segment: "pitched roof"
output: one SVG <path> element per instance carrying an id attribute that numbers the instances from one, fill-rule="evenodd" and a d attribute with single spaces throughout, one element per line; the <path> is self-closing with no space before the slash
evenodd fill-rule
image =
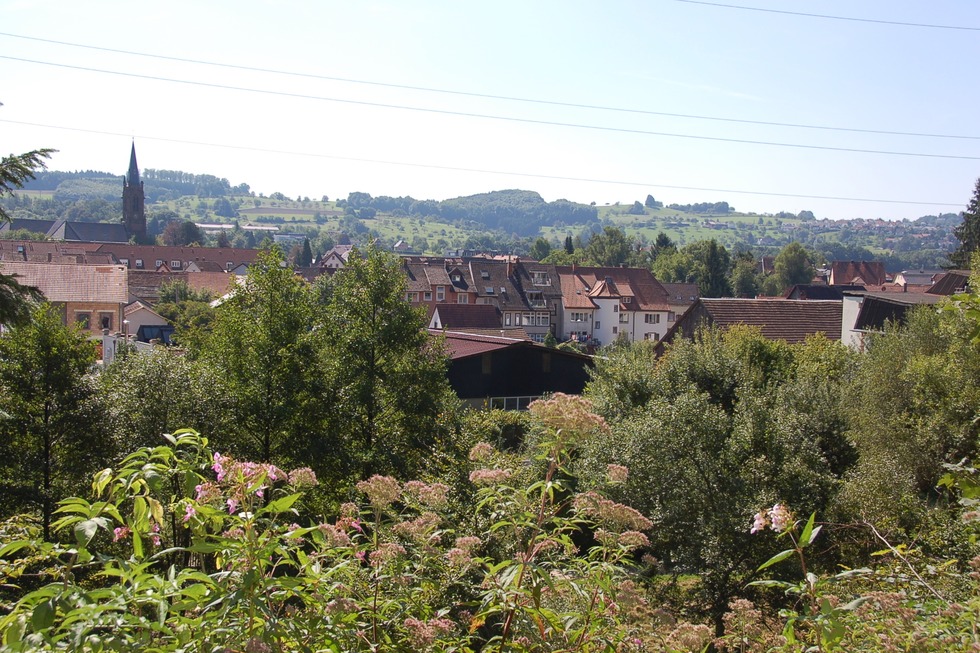
<path id="1" fill-rule="evenodd" d="M 483 304 L 447 304 L 436 305 L 433 310 L 433 317 L 438 313 L 438 322 L 444 328 L 456 330 L 473 328 L 490 329 L 501 327 L 501 315 L 499 310 L 496 306 Z"/>
<path id="2" fill-rule="evenodd" d="M 909 309 L 917 305 L 930 305 L 945 300 L 943 296 L 934 294 L 922 293 L 866 293 L 853 328 L 858 331 L 879 331 L 883 329 L 886 321 L 890 321 L 900 323 L 904 322 Z"/>
<path id="3" fill-rule="evenodd" d="M 660 282 L 662 286 L 668 294 L 668 301 L 672 304 L 685 304 L 689 305 L 694 303 L 700 295 L 699 286 L 695 283 L 672 283 Z"/>
<path id="4" fill-rule="evenodd" d="M 643 268 L 558 266 L 557 271 L 562 280 L 563 299 L 566 309 L 582 302 L 577 291 L 581 290 L 588 293 L 589 297 L 611 297 L 630 298 L 621 303 L 621 310 L 632 311 L 668 311 L 670 304 L 670 298 L 666 290 L 647 268 Z M 569 275 L 579 277 L 580 281 L 572 281 L 566 282 L 564 278 Z"/>
<path id="5" fill-rule="evenodd" d="M 0 264 L 0 269 L 6 274 L 16 274 L 18 282 L 38 288 L 49 302 L 92 302 L 124 304 L 128 303 L 127 272 L 126 267 L 115 265 L 67 265 L 27 262 L 6 261 Z"/>
<path id="6" fill-rule="evenodd" d="M 197 291 L 206 290 L 214 297 L 219 297 L 227 293 L 236 279 L 235 275 L 224 272 L 158 272 L 154 270 L 128 270 L 128 279 L 129 293 L 136 298 L 153 303 L 159 302 L 160 286 L 167 282 L 180 280 L 185 281 L 190 289 Z"/>
<path id="7" fill-rule="evenodd" d="M 128 258 L 131 268 L 137 259 L 144 260 L 144 270 L 156 269 L 155 261 L 160 260 L 167 264 L 174 260 L 179 260 L 185 265 L 191 262 L 201 263 L 205 261 L 217 263 L 224 270 L 229 262 L 235 266 L 254 263 L 261 250 L 240 248 L 198 247 L 180 247 L 145 245 L 136 245 L 125 242 L 123 243 L 105 243 L 98 248 L 98 252 L 109 253 L 118 261 Z"/>
<path id="8" fill-rule="evenodd" d="M 772 340 L 781 340 L 791 343 L 801 342 L 809 336 L 820 333 L 833 340 L 841 340 L 842 302 L 819 300 L 701 298 L 665 335 L 664 340 L 668 341 L 680 334 L 689 339 L 703 323 L 725 329 L 738 324 L 758 327 L 765 338 Z"/>
<path id="9" fill-rule="evenodd" d="M 59 221 L 47 233 L 48 238 L 55 240 L 113 243 L 125 243 L 129 241 L 129 236 L 124 225 L 120 223 L 95 223 Z"/>
<path id="10" fill-rule="evenodd" d="M 45 234 L 54 226 L 57 221 L 53 219 L 36 219 L 14 218 L 8 223 L 4 222 L 0 222 L 0 232 L 4 232 L 22 230 L 40 234 Z"/>
<path id="11" fill-rule="evenodd" d="M 428 329 L 429 333 L 434 336 L 445 335 L 447 355 L 453 360 L 481 354 L 528 342 L 524 339 L 490 335 L 477 334 L 455 331 L 447 331 Z"/>
<path id="12" fill-rule="evenodd" d="M 877 261 L 835 261 L 831 263 L 830 281 L 831 285 L 841 285 L 858 284 L 868 286 L 885 284 L 887 279 L 883 262 Z"/>
<path id="13" fill-rule="evenodd" d="M 937 280 L 926 292 L 932 294 L 948 296 L 964 291 L 969 282 L 970 270 L 950 270 Z"/>
<path id="14" fill-rule="evenodd" d="M 839 285 L 831 286 L 824 284 L 798 284 L 791 287 L 784 296 L 785 299 L 812 300 L 842 300 L 844 291 L 864 291 L 866 287 L 859 285 Z"/>

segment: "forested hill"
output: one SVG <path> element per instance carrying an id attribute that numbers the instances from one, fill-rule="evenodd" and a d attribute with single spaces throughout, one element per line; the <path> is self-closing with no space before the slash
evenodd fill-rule
<path id="1" fill-rule="evenodd" d="M 185 196 L 194 196 L 210 198 L 249 195 L 251 191 L 248 183 L 232 187 L 228 180 L 211 175 L 199 175 L 178 171 L 147 169 L 140 174 L 144 185 L 146 201 L 150 203 L 170 201 Z M 96 199 L 115 200 L 120 198 L 123 175 L 88 170 L 72 172 L 54 171 L 39 171 L 34 179 L 24 185 L 24 190 L 54 191 L 54 199 L 71 201 Z"/>
<path id="2" fill-rule="evenodd" d="M 598 217 L 597 209 L 593 206 L 575 203 L 562 199 L 547 203 L 536 191 L 516 190 L 496 191 L 441 201 L 429 200 L 418 201 L 410 197 L 395 198 L 384 196 L 374 197 L 366 193 L 351 193 L 345 203 L 338 201 L 338 206 L 346 205 L 354 209 L 372 208 L 378 211 L 388 212 L 401 211 L 408 215 L 433 216 L 446 221 L 469 221 L 489 230 L 498 230 L 524 236 L 536 235 L 542 226 L 553 226 L 557 224 L 581 225 L 596 221 Z"/>

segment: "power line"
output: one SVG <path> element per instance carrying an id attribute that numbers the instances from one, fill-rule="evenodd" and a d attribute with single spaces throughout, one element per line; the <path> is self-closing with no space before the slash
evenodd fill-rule
<path id="1" fill-rule="evenodd" d="M 228 85 L 170 78 L 134 73 L 130 73 L 0 55 L 0 59 L 4 59 L 76 70 L 219 89 L 311 100 L 408 111 L 531 124 L 661 137 L 802 149 L 924 158 L 961 160 L 980 160 L 980 156 L 954 155 L 855 148 L 731 138 L 655 131 L 515 117 L 402 105 L 397 104 L 365 101 Z"/>
<path id="2" fill-rule="evenodd" d="M 969 140 L 980 140 L 979 136 L 884 130 L 745 119 L 658 111 L 508 96 L 399 84 L 256 67 L 124 50 L 0 32 L 2 36 L 106 52 L 200 65 L 271 74 L 415 91 L 552 106 L 665 117 L 804 129 L 899 136 Z"/>
<path id="3" fill-rule="evenodd" d="M 816 18 L 868 23 L 907 27 L 969 31 L 980 31 L 980 27 L 932 24 L 852 17 L 802 12 L 745 6 L 699 0 L 674 0 L 678 2 L 742 10 Z"/>
<path id="4" fill-rule="evenodd" d="M 117 137 L 136 138 L 144 140 L 281 155 L 306 157 L 353 162 L 438 170 L 553 180 L 616 185 L 641 188 L 654 188 L 790 198 L 910 205 L 961 207 L 962 203 L 932 202 L 802 194 L 673 185 L 654 183 L 516 172 L 432 164 L 341 156 L 328 154 L 294 151 L 168 138 L 62 126 L 11 120 L 0 119 L 4 123 Z"/>

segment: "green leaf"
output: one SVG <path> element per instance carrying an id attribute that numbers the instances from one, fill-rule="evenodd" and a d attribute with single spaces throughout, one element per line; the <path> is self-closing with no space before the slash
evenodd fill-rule
<path id="1" fill-rule="evenodd" d="M 795 553 L 795 549 L 787 549 L 777 554 L 761 565 L 756 571 L 760 571 L 790 557 Z"/>
<path id="2" fill-rule="evenodd" d="M 272 501 L 259 512 L 262 513 L 280 513 L 289 510 L 292 506 L 302 495 L 302 493 L 295 493 Z"/>
<path id="3" fill-rule="evenodd" d="M 812 540 L 816 513 L 814 511 L 810 516 L 806 524 L 800 537 L 800 542 L 802 547 L 807 546 Z"/>
<path id="4" fill-rule="evenodd" d="M 48 600 L 41 603 L 36 606 L 32 613 L 31 620 L 32 629 L 37 632 L 50 628 L 54 624 L 55 610 L 52 601 Z"/>
<path id="5" fill-rule="evenodd" d="M 100 527 L 107 528 L 106 519 L 97 517 L 85 520 L 79 522 L 74 525 L 74 533 L 79 546 L 83 547 L 87 547 L 98 531 Z"/>

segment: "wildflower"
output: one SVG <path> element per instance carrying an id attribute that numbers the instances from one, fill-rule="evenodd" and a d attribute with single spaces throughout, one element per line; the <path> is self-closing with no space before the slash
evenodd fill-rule
<path id="1" fill-rule="evenodd" d="M 411 481 L 406 483 L 404 488 L 405 494 L 416 499 L 424 505 L 434 508 L 444 507 L 448 502 L 447 496 L 449 489 L 447 485 L 440 483 L 427 484 L 419 481 Z"/>
<path id="2" fill-rule="evenodd" d="M 215 452 L 213 456 L 213 463 L 212 470 L 216 473 L 218 482 L 222 482 L 224 480 L 226 473 L 225 465 L 233 462 L 230 457 L 224 456 L 217 452 Z"/>
<path id="3" fill-rule="evenodd" d="M 159 534 L 161 529 L 159 523 L 153 523 L 151 528 L 151 532 L 149 536 L 153 545 L 157 547 L 161 546 L 161 538 Z"/>
<path id="4" fill-rule="evenodd" d="M 414 519 L 398 523 L 394 527 L 394 531 L 399 535 L 407 539 L 418 541 L 423 541 L 428 538 L 429 534 L 439 525 L 440 518 L 435 513 L 427 512 Z"/>
<path id="5" fill-rule="evenodd" d="M 372 566 L 379 567 L 389 561 L 406 554 L 406 550 L 401 545 L 394 543 L 383 543 L 374 551 L 367 556 Z"/>
<path id="6" fill-rule="evenodd" d="M 770 522 L 771 529 L 777 533 L 785 531 L 793 522 L 793 518 L 791 512 L 782 504 L 775 504 L 768 514 Z"/>
<path id="7" fill-rule="evenodd" d="M 352 502 L 346 502 L 341 505 L 339 511 L 341 516 L 346 517 L 353 518 L 358 516 L 360 511 L 358 505 Z"/>
<path id="8" fill-rule="evenodd" d="M 764 511 L 760 511 L 753 516 L 753 524 L 749 533 L 754 534 L 764 530 L 768 525 L 768 520 Z"/>
<path id="9" fill-rule="evenodd" d="M 627 531 L 619 535 L 618 541 L 619 545 L 630 549 L 649 546 L 650 542 L 646 535 L 638 531 Z"/>
<path id="10" fill-rule="evenodd" d="M 244 530 L 239 527 L 234 527 L 236 528 L 229 529 L 222 533 L 222 537 L 229 539 L 239 540 L 243 539 L 245 535 Z"/>
<path id="11" fill-rule="evenodd" d="M 401 488 L 399 482 L 393 478 L 379 475 L 375 475 L 366 481 L 362 481 L 356 484 L 357 489 L 365 494 L 371 503 L 376 509 L 383 510 L 400 498 Z"/>
<path id="12" fill-rule="evenodd" d="M 308 467 L 304 467 L 295 469 L 289 472 L 288 477 L 289 482 L 294 488 L 315 487 L 318 483 L 315 473 Z"/>
<path id="13" fill-rule="evenodd" d="M 128 538 L 131 533 L 130 527 L 126 526 L 122 526 L 114 528 L 114 534 L 113 541 L 118 542 L 127 538 Z"/>
<path id="14" fill-rule="evenodd" d="M 335 525 L 325 523 L 318 526 L 319 531 L 324 535 L 328 547 L 345 547 L 350 546 L 351 542 L 349 537 L 343 529 Z"/>
<path id="15" fill-rule="evenodd" d="M 185 506 L 185 513 L 183 518 L 183 522 L 186 523 L 193 517 L 197 514 L 194 505 L 188 502 Z"/>
<path id="16" fill-rule="evenodd" d="M 608 425 L 602 417 L 592 411 L 592 404 L 590 400 L 577 395 L 569 395 L 562 393 L 556 393 L 546 400 L 536 400 L 529 405 L 529 412 L 537 418 L 544 425 L 565 434 L 572 434 L 579 435 L 597 432 L 601 433 L 610 431 Z"/>
<path id="17" fill-rule="evenodd" d="M 630 507 L 605 498 L 594 492 L 587 492 L 576 496 L 572 503 L 580 515 L 593 519 L 597 522 L 617 532 L 622 532 L 628 530 L 642 531 L 652 528 L 653 523 L 638 511 Z"/>
<path id="18" fill-rule="evenodd" d="M 493 446 L 485 442 L 479 442 L 472 447 L 469 452 L 469 460 L 475 462 L 481 462 L 491 457 L 495 450 Z"/>
<path id="19" fill-rule="evenodd" d="M 471 556 L 464 549 L 457 547 L 449 549 L 446 553 L 446 557 L 450 565 L 457 567 L 467 567 L 472 561 Z"/>
<path id="20" fill-rule="evenodd" d="M 483 543 L 480 538 L 472 536 L 464 536 L 456 538 L 455 542 L 455 546 L 469 553 L 471 553 Z"/>
<path id="21" fill-rule="evenodd" d="M 469 476 L 469 480 L 476 485 L 490 486 L 499 484 L 509 479 L 513 473 L 509 470 L 501 469 L 481 469 L 472 471 Z"/>
<path id="22" fill-rule="evenodd" d="M 613 484 L 619 484 L 624 483 L 627 479 L 629 471 L 628 467 L 615 464 L 609 464 L 607 467 L 607 477 L 609 482 Z"/>
<path id="23" fill-rule="evenodd" d="M 229 498 L 226 502 L 229 514 L 233 514 L 237 509 L 239 503 L 237 499 L 233 498 Z"/>
<path id="24" fill-rule="evenodd" d="M 195 498 L 198 503 L 205 504 L 211 504 L 220 502 L 221 496 L 221 492 L 218 486 L 210 482 L 206 482 L 195 486 Z"/>

